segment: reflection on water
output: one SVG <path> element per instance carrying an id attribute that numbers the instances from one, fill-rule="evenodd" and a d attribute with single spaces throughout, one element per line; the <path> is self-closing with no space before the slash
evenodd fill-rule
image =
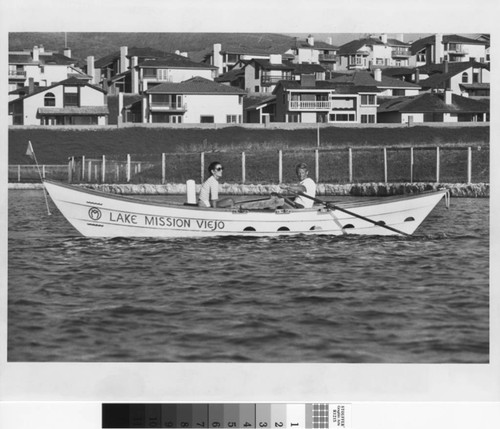
<path id="1" fill-rule="evenodd" d="M 489 256 L 488 199 L 454 199 L 448 211 L 441 202 L 414 237 L 312 237 L 176 239 L 88 239 L 79 236 L 51 204 L 52 216 L 47 216 L 42 191 L 9 191 L 8 330 L 8 361 L 17 361 L 311 362 L 489 362 L 488 260 Z"/>

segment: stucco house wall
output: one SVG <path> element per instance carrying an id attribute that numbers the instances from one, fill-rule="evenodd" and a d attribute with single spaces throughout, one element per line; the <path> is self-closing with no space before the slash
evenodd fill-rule
<path id="1" fill-rule="evenodd" d="M 239 95 L 227 94 L 229 95 L 213 94 L 186 94 L 184 97 L 184 102 L 186 103 L 187 109 L 183 119 L 183 123 L 200 123 L 201 116 L 214 116 L 214 123 L 227 123 L 227 115 L 237 115 L 242 118 L 243 112 L 243 105 Z"/>

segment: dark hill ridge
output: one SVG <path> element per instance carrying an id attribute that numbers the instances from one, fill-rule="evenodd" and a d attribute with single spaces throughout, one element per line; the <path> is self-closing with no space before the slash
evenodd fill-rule
<path id="1" fill-rule="evenodd" d="M 91 32 L 87 33 L 73 32 L 64 33 L 40 32 L 18 32 L 9 34 L 9 50 L 18 50 L 29 49 L 36 45 L 43 45 L 46 50 L 63 52 L 66 42 L 72 53 L 72 57 L 85 61 L 87 56 L 92 55 L 97 59 L 115 52 L 122 46 L 148 47 L 168 52 L 173 52 L 177 50 L 188 53 L 191 59 L 195 61 L 202 61 L 204 57 L 211 49 L 214 43 L 220 43 L 224 46 L 239 47 L 247 49 L 270 50 L 279 46 L 292 46 L 295 37 L 271 33 L 146 33 L 142 32 L 116 33 Z"/>

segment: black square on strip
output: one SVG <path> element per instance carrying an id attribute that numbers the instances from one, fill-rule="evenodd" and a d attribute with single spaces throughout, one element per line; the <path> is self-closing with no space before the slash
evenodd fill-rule
<path id="1" fill-rule="evenodd" d="M 130 407 L 129 404 L 123 404 L 112 403 L 108 404 L 102 404 L 102 429 L 121 428 L 129 428 L 129 411 Z"/>

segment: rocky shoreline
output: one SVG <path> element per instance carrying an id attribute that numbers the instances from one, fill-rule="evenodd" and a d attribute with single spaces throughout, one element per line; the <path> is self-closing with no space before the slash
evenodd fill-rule
<path id="1" fill-rule="evenodd" d="M 381 196 L 411 194 L 444 188 L 449 189 L 452 197 L 485 198 L 490 197 L 490 183 L 476 183 L 472 184 L 454 183 L 374 183 L 352 184 L 321 184 L 317 185 L 318 196 Z M 186 184 L 85 184 L 81 186 L 88 188 L 121 195 L 181 195 L 186 193 Z M 279 185 L 249 184 L 235 184 L 221 183 L 220 188 L 221 194 L 236 195 L 268 195 L 273 192 L 280 192 Z M 35 189 L 42 189 L 42 185 L 38 183 L 9 183 L 7 188 L 12 190 Z M 198 193 L 200 185 L 197 185 Z"/>

